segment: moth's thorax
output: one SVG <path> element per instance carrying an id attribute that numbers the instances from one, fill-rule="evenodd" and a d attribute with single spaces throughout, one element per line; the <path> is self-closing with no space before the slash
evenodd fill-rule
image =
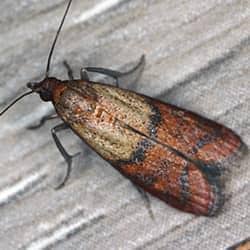
<path id="1" fill-rule="evenodd" d="M 53 90 L 52 95 L 52 101 L 55 105 L 56 104 L 59 102 L 60 102 L 61 97 L 66 89 L 67 89 L 67 86 L 65 84 L 61 83 L 60 83 L 58 84 L 57 84 Z"/>
<path id="2" fill-rule="evenodd" d="M 75 123 L 81 123 L 86 119 L 95 111 L 96 105 L 96 100 L 93 95 L 93 90 L 90 90 L 92 86 L 89 86 L 87 82 L 81 80 L 81 89 L 77 89 L 79 85 L 74 84 L 74 80 L 70 82 L 62 82 L 56 86 L 53 92 L 53 102 L 58 113 L 62 116 L 63 120 L 70 124 Z"/>

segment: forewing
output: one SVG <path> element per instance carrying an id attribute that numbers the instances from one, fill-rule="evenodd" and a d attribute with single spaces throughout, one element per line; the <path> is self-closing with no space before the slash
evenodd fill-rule
<path id="1" fill-rule="evenodd" d="M 94 84 L 93 86 L 99 94 L 98 101 L 103 108 L 114 115 L 118 119 L 129 125 L 131 127 L 139 131 L 146 136 L 151 138 L 179 152 L 192 161 L 197 162 L 204 171 L 208 171 L 215 175 L 221 175 L 222 170 L 226 169 L 230 169 L 233 165 L 237 164 L 240 157 L 247 150 L 245 145 L 237 135 L 233 131 L 228 128 L 208 119 L 202 117 L 194 113 L 166 103 L 138 94 L 134 92 L 104 85 L 100 84 Z"/>
<path id="2" fill-rule="evenodd" d="M 232 159 L 243 151 L 244 146 L 239 137 L 227 128 L 193 113 L 136 93 L 107 85 L 95 83 L 84 83 L 76 81 L 69 88 L 77 92 L 73 95 L 68 111 L 69 115 L 67 119 L 73 130 L 104 158 L 108 161 L 122 173 L 144 189 L 175 207 L 188 212 L 210 216 L 215 214 L 223 203 L 223 195 L 221 191 L 221 181 L 220 176 L 225 166 L 232 163 Z M 79 100 L 75 102 L 76 93 L 79 93 Z M 69 100 L 71 95 L 67 95 L 63 100 Z M 65 111 L 66 103 L 61 103 Z"/>

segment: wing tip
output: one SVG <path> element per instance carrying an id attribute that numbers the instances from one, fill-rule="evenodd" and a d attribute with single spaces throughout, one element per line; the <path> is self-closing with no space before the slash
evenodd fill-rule
<path id="1" fill-rule="evenodd" d="M 222 190 L 220 183 L 215 184 L 211 185 L 212 190 L 213 194 L 213 201 L 208 208 L 208 211 L 207 216 L 212 217 L 216 216 L 220 213 L 225 202 L 225 196 Z"/>

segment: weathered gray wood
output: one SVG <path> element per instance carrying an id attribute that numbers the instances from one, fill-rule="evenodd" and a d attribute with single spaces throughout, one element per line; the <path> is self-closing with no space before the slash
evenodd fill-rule
<path id="1" fill-rule="evenodd" d="M 75 165 L 74 172 L 65 188 L 56 192 L 52 187 L 56 177 L 64 167 L 63 160 L 52 141 L 50 130 L 56 122 L 50 122 L 36 132 L 25 129 L 53 108 L 50 104 L 41 103 L 37 96 L 32 96 L 23 100 L 4 116 L 0 118 L 0 209 L 1 213 L 0 226 L 0 249 L 43 249 L 47 247 L 55 249 L 223 249 L 248 236 L 250 231 L 250 183 L 249 155 L 244 159 L 239 169 L 235 169 L 227 187 L 229 198 L 222 213 L 216 218 L 197 217 L 177 211 L 155 198 L 150 197 L 152 207 L 156 220 L 152 221 L 141 197 L 128 180 L 124 178 L 69 132 L 61 136 L 71 152 L 83 151 L 79 163 Z M 84 66 L 98 66 L 125 69 L 135 63 L 142 54 L 146 54 L 147 64 L 143 76 L 136 85 L 123 86 L 186 108 L 224 124 L 236 131 L 249 147 L 250 138 L 250 2 L 241 0 L 209 1 L 188 0 L 184 1 L 154 0 L 114 0 L 92 1 L 75 0 L 71 9 L 55 52 L 52 65 L 54 75 L 62 79 L 67 77 L 66 72 L 62 65 L 62 59 L 68 59 L 78 77 L 80 68 Z M 1 107 L 25 90 L 25 84 L 29 81 L 41 79 L 44 75 L 48 51 L 67 1 L 32 0 L 1 0 L 0 5 L 1 12 L 0 21 L 0 103 Z"/>

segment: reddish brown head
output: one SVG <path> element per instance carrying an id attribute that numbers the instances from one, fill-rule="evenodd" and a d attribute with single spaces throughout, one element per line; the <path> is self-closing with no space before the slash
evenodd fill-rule
<path id="1" fill-rule="evenodd" d="M 32 91 L 37 93 L 39 94 L 41 99 L 46 102 L 48 101 L 52 101 L 53 99 L 53 92 L 56 87 L 61 81 L 55 78 L 49 77 L 51 78 L 46 78 L 40 82 L 31 82 L 27 83 L 27 87 L 31 89 Z"/>

